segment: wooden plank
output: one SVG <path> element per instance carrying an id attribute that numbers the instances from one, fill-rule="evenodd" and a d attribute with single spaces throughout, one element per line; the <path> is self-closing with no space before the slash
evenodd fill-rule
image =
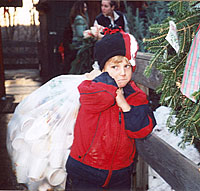
<path id="1" fill-rule="evenodd" d="M 38 58 L 38 54 L 37 50 L 38 46 L 38 42 L 19 41 L 5 41 L 3 42 L 3 46 L 6 50 L 6 48 L 13 48 L 12 51 L 4 51 L 3 55 L 5 60 L 9 59 L 29 59 Z M 30 51 L 33 49 L 34 49 L 34 51 Z M 28 47 L 28 51 L 27 49 Z M 5 65 L 7 65 L 6 63 Z M 17 63 L 16 65 L 18 65 Z"/>
<path id="2" fill-rule="evenodd" d="M 49 1 L 47 0 L 40 0 L 40 3 L 43 3 Z"/>
<path id="3" fill-rule="evenodd" d="M 23 3 L 22 5 L 22 0 L 0 0 L 0 7 L 22 7 Z"/>
<path id="4" fill-rule="evenodd" d="M 148 67 L 149 62 L 152 57 L 152 54 L 139 52 L 137 53 L 136 62 L 136 70 L 133 75 L 133 80 L 137 83 L 139 83 L 147 87 L 152 89 L 156 89 L 160 84 L 162 80 L 162 75 L 158 70 L 153 67 L 150 77 L 148 78 L 143 74 L 146 67 L 147 65 Z"/>
<path id="5" fill-rule="evenodd" d="M 39 69 L 40 68 L 39 63 L 35 63 L 35 64 L 33 63 L 21 64 L 22 63 L 18 64 L 12 63 L 14 64 L 10 63 L 9 63 L 4 65 L 5 70 L 9 70 L 16 69 L 14 70 L 18 69 L 16 70 L 21 69 Z"/>
<path id="6" fill-rule="evenodd" d="M 14 113 L 14 111 L 16 107 L 18 104 L 19 103 L 14 103 L 6 101 L 2 102 L 2 104 L 0 106 L 0 112 L 3 113 Z"/>
<path id="7" fill-rule="evenodd" d="M 136 145 L 138 153 L 164 180 L 175 190 L 180 191 L 195 191 L 200 190 L 200 172 L 197 165 L 196 165 L 191 161 L 181 154 L 176 150 L 161 139 L 154 134 L 151 134 L 151 135 L 144 139 L 137 139 L 136 141 Z"/>
<path id="8" fill-rule="evenodd" d="M 148 190 L 148 166 L 146 162 L 139 156 L 137 156 L 136 168 L 136 172 L 133 177 L 133 180 L 132 189 L 130 190 L 135 191 L 144 191 Z"/>
<path id="9" fill-rule="evenodd" d="M 133 189 L 131 190 L 136 191 L 146 191 L 148 187 L 148 164 L 139 156 L 137 156 L 136 171 L 136 173 L 133 180 Z M 142 85 L 137 83 L 137 86 L 147 94 L 145 95 L 149 95 L 149 88 L 146 87 Z"/>
<path id="10" fill-rule="evenodd" d="M 3 47 L 36 47 L 37 49 L 38 43 L 39 42 L 35 42 L 23 41 L 19 41 L 11 40 L 13 41 L 8 40 L 6 41 L 1 42 L 3 43 Z"/>
<path id="11" fill-rule="evenodd" d="M 18 52 L 20 53 L 14 52 L 10 52 L 8 53 L 4 53 L 4 58 L 7 59 L 24 59 L 37 58 L 38 56 L 38 54 L 33 52 L 34 53 L 20 52 L 22 53 Z"/>
<path id="12" fill-rule="evenodd" d="M 41 14 L 40 17 L 40 38 L 41 40 L 38 47 L 38 51 L 39 55 L 38 54 L 39 62 L 41 67 L 40 72 L 41 78 L 42 76 L 45 80 L 45 81 L 49 79 L 49 70 L 50 66 L 49 61 L 49 54 L 48 37 L 48 31 L 47 14 Z"/>
<path id="13" fill-rule="evenodd" d="M 4 70 L 3 60 L 2 47 L 2 43 L 1 30 L 1 26 L 0 29 L 0 97 L 4 96 L 5 94 L 5 84 L 4 86 L 5 81 Z"/>

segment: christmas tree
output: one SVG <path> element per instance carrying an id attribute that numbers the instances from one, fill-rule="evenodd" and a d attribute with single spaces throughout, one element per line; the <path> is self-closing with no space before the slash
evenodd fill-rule
<path id="1" fill-rule="evenodd" d="M 200 23 L 200 15 L 199 2 L 177 1 L 173 1 L 168 4 L 170 13 L 170 16 L 161 23 L 163 24 L 155 24 L 151 25 L 149 29 L 151 37 L 144 39 L 145 47 L 147 51 L 153 53 L 153 56 L 148 66 L 145 71 L 145 75 L 148 76 L 150 75 L 152 67 L 156 67 L 163 75 L 163 79 L 161 84 L 157 90 L 161 95 L 160 103 L 169 107 L 172 108 L 171 116 L 168 120 L 168 126 L 171 131 L 177 134 L 183 133 L 182 139 L 181 146 L 185 146 L 185 143 L 189 142 L 193 142 L 194 139 L 200 139 L 200 90 L 196 91 L 193 95 L 195 99 L 194 101 L 182 94 L 181 89 L 185 67 L 187 59 L 192 43 L 197 32 L 197 28 Z M 169 22 L 171 24 L 173 29 L 175 27 L 176 35 L 169 34 L 170 28 Z M 175 126 L 173 122 L 172 124 L 173 115 L 175 115 L 177 119 L 176 118 Z M 200 82 L 196 81 L 199 85 Z M 193 80 L 199 80 L 198 78 Z"/>
<path id="2" fill-rule="evenodd" d="M 167 18 L 169 15 L 168 6 L 166 5 L 170 2 L 162 1 L 153 1 L 143 2 L 143 6 L 139 9 L 134 7 L 134 2 L 128 2 L 124 1 L 124 3 L 126 10 L 126 17 L 128 22 L 129 30 L 130 28 L 130 33 L 134 35 L 138 42 L 139 46 L 139 51 L 144 52 L 146 52 L 143 41 L 144 38 L 148 38 L 150 35 L 150 33 L 148 29 L 150 25 L 155 24 L 161 24 L 163 20 Z"/>

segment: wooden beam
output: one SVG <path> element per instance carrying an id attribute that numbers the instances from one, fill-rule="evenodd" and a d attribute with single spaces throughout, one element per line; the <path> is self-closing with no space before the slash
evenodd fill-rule
<path id="1" fill-rule="evenodd" d="M 156 89 L 160 84 L 162 80 L 162 75 L 158 70 L 153 67 L 150 77 L 148 79 L 144 74 L 145 69 L 149 64 L 149 62 L 152 57 L 152 54 L 139 52 L 137 53 L 136 62 L 136 70 L 133 75 L 133 80 L 137 83 L 144 85 L 144 86 L 152 89 Z"/>
<path id="2" fill-rule="evenodd" d="M 146 162 L 138 155 L 137 155 L 135 159 L 134 159 L 136 163 L 136 172 L 134 172 L 133 177 L 132 185 L 132 189 L 130 190 L 135 191 L 144 191 L 148 190 L 148 166 Z"/>
<path id="3" fill-rule="evenodd" d="M 180 191 L 195 191 L 200 190 L 200 170 L 197 165 L 196 165 L 191 161 L 176 150 L 168 144 L 154 134 L 150 135 L 144 139 L 137 139 L 136 141 L 136 145 L 138 153 L 164 180 L 175 190 Z"/>
<path id="4" fill-rule="evenodd" d="M 5 83 L 4 85 L 5 81 L 4 73 L 3 58 L 2 43 L 1 30 L 1 26 L 0 28 L 0 97 L 6 96 L 5 95 Z"/>
<path id="5" fill-rule="evenodd" d="M 0 0 L 0 7 L 22 7 L 23 5 L 22 0 Z"/>
<path id="6" fill-rule="evenodd" d="M 141 157 L 137 155 L 135 159 L 136 169 L 135 168 L 136 172 L 136 173 L 133 174 L 132 189 L 132 191 L 146 191 L 148 187 L 148 165 Z M 149 95 L 149 88 L 146 87 L 142 85 L 137 83 L 136 85 L 142 90 L 147 94 L 145 95 Z"/>
<path id="7" fill-rule="evenodd" d="M 24 41 L 9 40 L 4 41 L 1 43 L 3 43 L 3 47 L 7 48 L 8 47 L 12 47 L 10 48 L 16 47 L 20 47 L 18 48 L 23 47 L 21 48 L 25 47 L 29 47 L 33 48 L 38 46 L 38 42 L 34 42 Z"/>
<path id="8" fill-rule="evenodd" d="M 27 52 L 23 51 L 25 52 L 14 53 L 16 52 L 4 53 L 4 58 L 7 59 L 24 59 L 37 58 L 38 54 L 33 52 Z"/>

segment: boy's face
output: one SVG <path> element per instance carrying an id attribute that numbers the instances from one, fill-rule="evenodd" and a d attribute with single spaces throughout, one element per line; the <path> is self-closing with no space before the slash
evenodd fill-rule
<path id="1" fill-rule="evenodd" d="M 105 66 L 104 67 L 103 72 L 108 72 L 111 77 L 115 80 L 119 88 L 122 88 L 126 86 L 131 79 L 132 77 L 132 67 L 130 63 L 127 60 L 123 59 L 123 60 L 117 63 L 118 62 L 106 62 Z"/>
<path id="2" fill-rule="evenodd" d="M 102 0 L 101 4 L 101 8 L 102 12 L 105 16 L 112 16 L 113 10 L 114 10 L 114 6 L 111 7 L 110 2 L 110 0 Z"/>

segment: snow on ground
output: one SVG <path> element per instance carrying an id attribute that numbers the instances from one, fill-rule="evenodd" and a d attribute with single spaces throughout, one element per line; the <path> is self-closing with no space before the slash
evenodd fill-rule
<path id="1" fill-rule="evenodd" d="M 159 106 L 154 113 L 157 122 L 157 126 L 154 129 L 154 133 L 159 137 L 169 144 L 185 156 L 196 164 L 198 164 L 200 161 L 200 155 L 197 149 L 192 145 L 187 145 L 185 149 L 180 148 L 178 145 L 178 144 L 181 140 L 181 134 L 177 136 L 174 134 L 168 131 L 168 130 L 166 127 L 167 118 L 169 117 L 170 112 L 170 108 L 163 106 Z M 172 191 L 173 189 L 156 173 L 150 166 L 149 169 L 149 190 L 147 191 Z"/>

